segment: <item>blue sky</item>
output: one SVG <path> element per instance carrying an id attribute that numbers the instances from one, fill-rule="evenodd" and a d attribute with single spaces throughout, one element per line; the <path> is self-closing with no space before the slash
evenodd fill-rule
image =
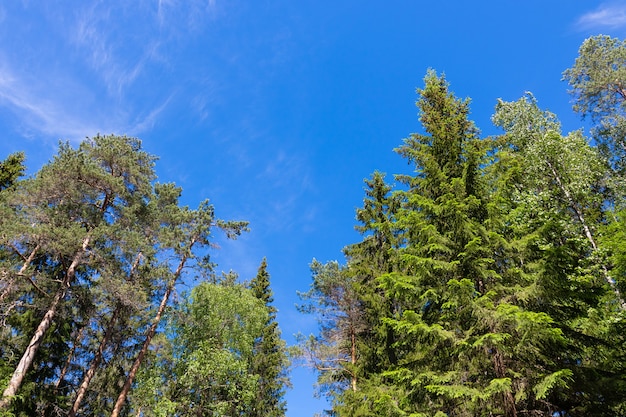
<path id="1" fill-rule="evenodd" d="M 60 139 L 76 143 L 99 132 L 125 134 L 142 138 L 146 150 L 161 157 L 156 168 L 160 181 L 174 181 L 184 188 L 184 203 L 195 207 L 203 198 L 211 199 L 220 218 L 250 220 L 251 232 L 236 242 L 220 241 L 221 249 L 213 256 L 220 269 L 237 271 L 242 278 L 251 279 L 264 255 L 268 259 L 280 325 L 289 343 L 294 333 L 313 331 L 313 320 L 295 312 L 296 290 L 306 291 L 310 281 L 309 264 L 314 257 L 321 261 L 341 259 L 341 248 L 360 239 L 353 229 L 355 209 L 363 203 L 363 180 L 377 169 L 390 175 L 411 169 L 391 150 L 412 132 L 419 131 L 414 95 L 429 67 L 445 73 L 458 97 L 472 97 L 472 117 L 485 136 L 497 132 L 488 122 L 497 99 L 514 100 L 531 90 L 542 106 L 558 114 L 566 131 L 585 126 L 572 112 L 562 71 L 572 65 L 583 39 L 600 33 L 626 38 L 626 1 L 611 2 L 566 0 L 406 1 L 213 0 L 59 1 L 53 2 L 18 0 L 0 3 L 0 159 L 17 150 L 25 150 L 30 173 L 52 158 Z M 287 395 L 289 417 L 311 416 L 325 404 L 312 399 L 314 376 L 302 368 L 293 371 L 294 388 Z"/>

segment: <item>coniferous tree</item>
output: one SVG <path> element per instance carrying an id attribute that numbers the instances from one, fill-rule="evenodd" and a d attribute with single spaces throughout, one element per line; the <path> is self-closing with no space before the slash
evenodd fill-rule
<path id="1" fill-rule="evenodd" d="M 197 251 L 201 247 L 207 248 L 210 244 L 213 228 L 217 227 L 226 233 L 227 237 L 234 238 L 247 230 L 247 222 L 237 221 L 224 221 L 215 218 L 214 207 L 204 200 L 195 211 L 185 207 L 174 206 L 163 221 L 168 225 L 159 237 L 162 247 L 174 260 L 174 270 L 169 270 L 167 260 L 162 269 L 165 279 L 163 283 L 164 289 L 160 297 L 160 301 L 156 307 L 152 318 L 140 343 L 141 347 L 135 356 L 112 410 L 111 417 L 116 417 L 122 413 L 122 409 L 126 406 L 128 396 L 133 385 L 134 380 L 154 338 L 171 296 L 176 286 L 182 278 L 185 269 L 195 262 L 199 266 L 205 269 L 211 267 L 206 256 L 202 257 Z"/>
<path id="2" fill-rule="evenodd" d="M 360 291 L 354 303 L 363 311 L 379 311 L 378 316 L 357 335 L 362 343 L 383 329 L 391 330 L 394 341 L 380 357 L 383 365 L 377 369 L 368 365 L 368 355 L 360 356 L 353 369 L 361 372 L 357 391 L 345 389 L 336 393 L 333 412 L 341 416 L 468 415 L 516 415 L 574 412 L 582 406 L 573 393 L 585 385 L 580 368 L 574 365 L 585 343 L 569 340 L 576 320 L 585 319 L 585 309 L 596 307 L 604 294 L 598 268 L 583 259 L 590 244 L 583 233 L 570 237 L 563 235 L 577 217 L 570 209 L 555 211 L 532 200 L 536 193 L 527 182 L 536 166 L 527 164 L 509 139 L 479 140 L 476 128 L 468 118 L 468 101 L 457 100 L 449 90 L 446 80 L 430 71 L 417 103 L 425 133 L 412 135 L 397 151 L 415 167 L 415 174 L 395 177 L 405 186 L 392 195 L 395 207 L 370 225 L 373 238 L 366 237 L 365 242 L 385 235 L 391 244 L 367 257 L 361 249 L 369 243 L 362 243 L 347 248 L 348 264 L 343 271 L 370 270 L 369 291 Z M 567 184 L 571 196 L 593 183 L 562 177 L 561 185 Z M 374 309 L 371 294 L 378 294 L 378 300 L 388 300 L 388 309 Z M 379 185 L 380 195 L 386 195 L 390 188 Z M 558 287 L 565 285 L 570 291 L 557 294 Z M 385 346 L 380 336 L 375 346 Z M 558 188 L 565 202 L 569 198 Z M 591 199 L 585 207 L 594 207 Z M 360 288 L 352 282 L 349 288 Z"/>
<path id="3" fill-rule="evenodd" d="M 24 262 L 17 273 L 11 272 L 15 281 L 28 282 L 40 295 L 35 298 L 20 298 L 40 302 L 41 316 L 4 392 L 1 406 L 6 409 L 11 399 L 16 395 L 35 360 L 35 356 L 63 309 L 68 297 L 75 299 L 95 277 L 94 269 L 99 253 L 108 251 L 105 243 L 115 239 L 115 234 L 125 222 L 141 227 L 136 212 L 150 192 L 150 183 L 154 178 L 152 157 L 141 150 L 136 139 L 98 136 L 92 140 L 83 142 L 77 151 L 66 144 L 62 145 L 56 158 L 42 169 L 35 178 L 25 181 L 8 205 L 21 207 L 12 219 L 11 235 L 6 235 L 2 243 L 21 255 Z"/>
<path id="4" fill-rule="evenodd" d="M 23 152 L 20 152 L 9 155 L 6 159 L 0 163 L 0 191 L 4 190 L 13 186 L 18 179 L 24 175 L 25 168 L 24 164 L 25 156 Z"/>
<path id="5" fill-rule="evenodd" d="M 278 417 L 285 416 L 286 404 L 283 398 L 286 387 L 289 383 L 287 372 L 288 360 L 285 343 L 282 339 L 276 318 L 276 309 L 273 305 L 273 297 L 270 285 L 270 276 L 267 270 L 267 260 L 263 259 L 256 276 L 250 283 L 250 288 L 254 296 L 263 302 L 267 310 L 268 315 L 261 334 L 255 341 L 250 366 L 250 372 L 258 377 L 256 394 L 249 410 L 246 414 L 251 417 L 256 416 Z"/>
<path id="6" fill-rule="evenodd" d="M 318 372 L 317 388 L 316 395 L 323 395 L 334 402 L 340 394 L 347 390 L 356 391 L 358 386 L 357 364 L 358 354 L 357 338 L 365 326 L 362 305 L 354 288 L 354 277 L 349 274 L 335 261 L 323 264 L 314 259 L 310 266 L 312 274 L 312 283 L 308 292 L 297 294 L 305 302 L 297 307 L 301 313 L 315 314 L 318 322 L 318 333 L 307 338 L 301 337 L 300 348 L 307 365 Z"/>
<path id="7" fill-rule="evenodd" d="M 426 76 L 424 89 L 418 91 L 420 98 L 417 103 L 425 134 L 414 134 L 396 151 L 415 166 L 415 174 L 396 177 L 408 188 L 399 192 L 403 199 L 403 204 L 397 215 L 397 226 L 402 230 L 403 246 L 397 252 L 402 265 L 399 271 L 384 275 L 379 279 L 383 288 L 400 306 L 398 315 L 383 319 L 398 332 L 400 340 L 397 344 L 398 365 L 389 369 L 386 374 L 400 391 L 380 402 L 393 413 L 438 411 L 458 415 L 497 412 L 512 416 L 516 413 L 513 392 L 500 342 L 506 337 L 496 323 L 485 321 L 486 317 L 492 316 L 503 294 L 501 277 L 496 268 L 492 255 L 499 243 L 499 235 L 487 228 L 488 213 L 480 169 L 485 157 L 485 146 L 477 137 L 477 130 L 468 118 L 470 102 L 456 99 L 449 90 L 446 80 L 431 71 Z"/>
<path id="8" fill-rule="evenodd" d="M 574 110 L 583 117 L 589 117 L 594 124 L 592 132 L 599 145 L 599 149 L 608 160 L 615 171 L 622 175 L 626 174 L 624 162 L 626 158 L 626 41 L 604 35 L 598 35 L 589 38 L 584 41 L 579 50 L 579 55 L 576 59 L 574 65 L 563 72 L 563 79 L 567 81 L 571 87 L 570 93 L 574 100 Z"/>
<path id="9" fill-rule="evenodd" d="M 5 389 L 0 412 L 10 415 L 101 415 L 123 411 L 134 377 L 150 345 L 172 292 L 187 266 L 207 271 L 210 266 L 206 252 L 197 250 L 211 246 L 212 230 L 221 228 L 230 239 L 246 229 L 246 222 L 227 222 L 215 218 L 213 207 L 204 201 L 196 211 L 179 206 L 180 189 L 171 184 L 155 184 L 154 157 L 141 149 L 141 143 L 138 139 L 116 136 L 99 136 L 82 142 L 77 149 L 62 143 L 57 156 L 32 178 L 16 181 L 23 169 L 19 157 L 2 165 L 3 188 L 0 193 L 2 232 L 0 236 L 0 269 L 2 314 L 1 376 Z"/>
<path id="10" fill-rule="evenodd" d="M 386 388 L 379 374 L 397 363 L 395 348 L 396 336 L 394 329 L 386 323 L 381 321 L 384 317 L 394 316 L 397 312 L 397 302 L 379 287 L 377 278 L 383 274 L 391 273 L 398 268 L 396 252 L 400 244 L 399 234 L 395 222 L 395 216 L 400 204 L 400 199 L 392 193 L 392 187 L 385 182 L 385 175 L 377 171 L 366 181 L 364 205 L 357 210 L 356 218 L 359 224 L 354 228 L 363 235 L 363 241 L 347 246 L 344 250 L 347 262 L 344 272 L 352 286 L 358 300 L 362 316 L 355 344 L 358 359 L 354 367 L 358 384 L 356 390 L 345 391 L 335 401 L 335 410 L 358 410 L 365 404 L 363 400 Z M 352 411 L 353 415 L 359 411 Z"/>
<path id="11" fill-rule="evenodd" d="M 579 130 L 563 135 L 555 115 L 540 110 L 531 94 L 514 103 L 499 102 L 493 120 L 506 133 L 482 141 L 469 118 L 469 101 L 454 98 L 444 77 L 429 70 L 417 104 L 424 133 L 411 135 L 396 151 L 414 167 L 414 173 L 395 176 L 401 187 L 394 191 L 378 172 L 367 182 L 365 206 L 356 212 L 363 241 L 345 248 L 347 265 L 314 263 L 313 285 L 306 297 L 314 301 L 305 312 L 316 312 L 323 324 L 318 335 L 309 339 L 308 351 L 320 373 L 319 383 L 329 391 L 334 404 L 329 414 L 342 416 L 607 415 L 624 415 L 624 332 L 625 250 L 623 158 L 625 123 L 624 42 L 601 35 L 584 42 L 575 66 L 565 72 L 575 98 L 575 109 L 596 123 L 593 133 L 599 148 L 594 148 Z M 359 315 L 354 347 L 356 361 L 348 362 L 346 324 Z"/>
<path id="12" fill-rule="evenodd" d="M 0 220 L 0 226 L 6 231 L 10 226 L 10 219 L 14 218 L 15 213 L 15 209 L 10 207 L 7 200 L 10 198 L 11 191 L 15 188 L 16 183 L 23 174 L 25 170 L 23 153 L 16 153 L 8 156 L 5 161 L 0 162 L 0 210 L 1 208 L 0 217 L 4 220 Z M 9 279 L 8 274 L 2 274 L 0 277 L 0 311 L 2 311 L 0 318 L 0 328 L 6 329 L 5 322 L 7 313 L 11 311 L 13 307 L 9 300 L 7 305 L 3 304 L 13 290 L 15 282 Z M 16 254 L 4 245 L 0 249 L 0 262 L 11 262 L 11 258 L 15 258 Z"/>

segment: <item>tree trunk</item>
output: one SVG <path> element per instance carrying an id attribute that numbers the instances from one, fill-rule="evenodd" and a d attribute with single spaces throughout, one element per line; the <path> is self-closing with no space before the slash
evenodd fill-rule
<path id="1" fill-rule="evenodd" d="M 503 393 L 504 408 L 505 416 L 508 417 L 517 417 L 517 412 L 516 408 L 515 399 L 511 391 Z M 497 348 L 494 348 L 493 359 L 495 373 L 498 378 L 506 378 L 506 366 L 504 363 L 504 359 L 502 355 Z"/>
<path id="2" fill-rule="evenodd" d="M 88 247 L 90 240 L 89 233 L 84 239 L 80 250 L 75 255 L 66 273 L 62 282 L 44 316 L 37 328 L 26 349 L 12 376 L 0 402 L 0 410 L 7 408 L 13 396 L 15 396 L 21 385 L 26 374 L 31 367 L 36 353 L 52 323 L 58 307 L 65 296 L 75 276 L 76 269 Z"/>
<path id="3" fill-rule="evenodd" d="M 80 328 L 74 340 L 72 347 L 64 365 L 55 384 L 55 390 L 58 390 L 68 371 L 72 361 L 76 347 L 79 343 L 85 329 L 86 325 L 87 324 L 83 324 Z"/>
<path id="4" fill-rule="evenodd" d="M 351 387 L 353 392 L 357 392 L 357 376 L 355 366 L 356 366 L 357 358 L 356 335 L 355 327 L 351 323 L 350 329 L 351 347 L 351 351 L 350 353 L 352 369 L 351 370 Z"/>
<path id="5" fill-rule="evenodd" d="M 576 202 L 567 188 L 563 183 L 558 173 L 552 164 L 548 161 L 548 165 L 559 188 L 565 196 L 569 204 L 582 226 L 585 236 L 595 252 L 598 248 L 596 242 L 590 229 L 586 222 L 581 209 Z M 622 310 L 626 310 L 626 304 L 618 288 L 614 279 L 610 275 L 606 266 L 607 265 L 601 264 L 605 279 L 610 286 L 617 298 Z"/>
<path id="6" fill-rule="evenodd" d="M 85 374 L 77 392 L 72 408 L 68 414 L 68 417 L 75 417 L 80 407 L 85 394 L 91 381 L 103 358 L 105 349 L 108 344 L 114 330 L 115 325 L 122 309 L 122 304 L 118 303 L 112 314 L 107 325 L 104 335 L 92 361 L 89 368 Z M 139 252 L 136 257 L 127 278 L 128 281 L 132 280 L 134 273 L 138 266 L 142 256 L 142 252 Z"/>
<path id="7" fill-rule="evenodd" d="M 16 251 L 17 254 L 24 259 L 24 262 L 17 274 L 20 277 L 24 275 L 24 273 L 33 260 L 40 247 L 38 243 L 27 258 L 23 256 L 23 255 Z M 13 288 L 12 281 L 9 281 L 7 286 L 0 295 L 0 304 L 10 293 Z M 37 290 L 41 292 L 40 288 L 36 286 L 32 280 L 29 280 Z"/>
<path id="8" fill-rule="evenodd" d="M 189 252 L 184 255 L 181 260 L 165 291 L 156 314 L 150 327 L 147 332 L 143 345 L 134 362 L 114 406 L 111 417 L 119 417 L 122 408 L 125 402 L 133 381 L 146 354 L 152 339 L 154 336 L 160 320 L 168 302 L 170 295 L 174 288 L 176 283 L 189 256 L 192 247 L 195 242 L 193 239 L 189 247 Z"/>
<path id="9" fill-rule="evenodd" d="M 81 383 L 77 391 L 75 400 L 71 409 L 67 417 L 75 417 L 79 409 L 88 387 L 94 375 L 102 360 L 104 353 L 104 351 L 112 335 L 114 327 L 121 309 L 121 305 L 118 305 L 114 311 L 108 323 L 107 328 L 93 359 L 92 360 L 89 368 L 85 374 Z"/>

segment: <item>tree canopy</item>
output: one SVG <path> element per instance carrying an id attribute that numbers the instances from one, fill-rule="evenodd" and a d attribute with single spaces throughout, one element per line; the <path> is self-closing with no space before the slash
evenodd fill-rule
<path id="1" fill-rule="evenodd" d="M 262 260 L 255 276 L 245 282 L 234 272 L 218 273 L 211 257 L 218 231 L 233 239 L 248 231 L 248 222 L 221 220 L 207 199 L 193 209 L 179 203 L 183 190 L 175 184 L 157 182 L 156 157 L 143 149 L 140 139 L 117 135 L 95 136 L 75 146 L 62 142 L 53 158 L 33 175 L 26 175 L 25 154 L 13 153 L 0 163 L 0 381 L 3 387 L 0 416 L 219 416 L 280 417 L 286 414 L 285 392 L 293 353 L 318 373 L 316 392 L 331 402 L 327 415 L 344 417 L 507 416 L 626 416 L 626 404 L 626 45 L 624 41 L 601 35 L 585 40 L 572 67 L 563 73 L 574 99 L 574 110 L 592 121 L 591 138 L 582 129 L 564 133 L 557 115 L 543 109 L 530 91 L 514 101 L 497 100 L 491 121 L 500 133 L 484 138 L 470 117 L 470 99 L 456 97 L 446 76 L 429 69 L 417 91 L 418 129 L 393 150 L 409 167 L 392 177 L 376 170 L 365 182 L 363 205 L 356 210 L 358 241 L 345 245 L 343 261 L 310 262 L 311 284 L 300 296 L 299 312 L 312 315 L 319 327 L 314 335 L 300 335 L 298 347 L 288 347 L 281 335 L 267 259 Z"/>
<path id="2" fill-rule="evenodd" d="M 170 345 L 176 370 L 181 369 L 183 348 L 190 356 L 180 390 L 188 389 L 188 396 L 163 397 L 158 404 L 169 401 L 171 405 L 201 394 L 195 384 L 211 376 L 212 369 L 194 368 L 193 361 L 210 358 L 215 365 L 223 368 L 222 383 L 227 385 L 237 375 L 250 391 L 232 410 L 241 410 L 251 406 L 257 377 L 249 378 L 253 347 L 268 316 L 267 308 L 250 290 L 239 285 L 213 287 L 202 284 L 179 306 L 170 299 L 181 282 L 215 275 L 209 256 L 215 230 L 222 230 L 228 238 L 235 238 L 248 229 L 246 221 L 225 221 L 216 217 L 213 206 L 203 200 L 196 209 L 179 205 L 182 190 L 174 184 L 156 182 L 155 157 L 144 151 L 138 139 L 113 135 L 88 138 L 75 149 L 68 143 L 61 143 L 57 155 L 32 177 L 23 179 L 23 154 L 13 154 L 0 165 L 2 225 L 0 237 L 0 299 L 2 314 L 0 381 L 5 385 L 0 411 L 7 415 L 126 415 L 131 412 L 148 416 L 148 409 L 131 391 L 145 385 L 140 369 L 150 362 L 154 373 L 159 369 L 154 359 L 165 341 Z M 172 321 L 172 307 L 188 311 L 190 323 Z M 227 325 L 232 335 L 222 334 L 225 318 L 237 320 Z M 200 314 L 208 308 L 216 322 L 209 322 Z M 190 331 L 200 324 L 211 327 L 205 332 Z M 164 323 L 179 323 L 163 335 Z M 187 409 L 174 408 L 176 415 L 191 415 Z M 279 363 L 284 364 L 285 351 L 276 351 Z M 283 346 L 276 327 L 276 346 Z M 229 365 L 241 370 L 240 374 L 231 373 Z M 278 402 L 283 391 L 276 392 Z"/>
<path id="3" fill-rule="evenodd" d="M 563 133 L 557 116 L 541 108 L 531 92 L 514 102 L 498 101 L 492 121 L 503 133 L 483 139 L 469 117 L 469 100 L 456 98 L 445 76 L 429 69 L 418 92 L 420 132 L 409 136 L 395 151 L 406 160 L 412 171 L 395 175 L 396 185 L 385 183 L 385 175 L 377 172 L 367 181 L 363 208 L 357 210 L 358 229 L 363 235 L 363 241 L 345 247 L 345 264 L 313 262 L 313 285 L 305 296 L 315 302 L 312 309 L 321 319 L 319 333 L 307 339 L 304 349 L 319 374 L 318 384 L 328 392 L 332 405 L 329 416 L 351 416 L 626 415 L 626 390 L 623 330 L 624 323 L 623 234 L 623 136 L 621 131 L 624 115 L 624 43 L 602 35 L 586 40 L 573 67 L 563 74 L 573 88 L 576 110 L 595 121 L 594 138 L 584 137 L 582 130 Z M 352 334 L 339 329 L 355 329 Z"/>

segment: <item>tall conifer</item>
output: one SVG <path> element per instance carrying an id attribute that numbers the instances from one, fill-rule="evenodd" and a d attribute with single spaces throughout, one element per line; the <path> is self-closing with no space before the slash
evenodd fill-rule
<path id="1" fill-rule="evenodd" d="M 250 367 L 250 373 L 258 376 L 258 386 L 255 398 L 252 402 L 248 416 L 253 417 L 280 417 L 285 415 L 286 404 L 283 398 L 288 381 L 287 371 L 288 361 L 285 344 L 282 339 L 276 318 L 276 309 L 273 305 L 273 296 L 270 284 L 270 276 L 267 270 L 267 260 L 263 259 L 256 276 L 250 283 L 250 287 L 255 297 L 262 301 L 267 310 L 268 315 L 261 334 L 254 343 L 253 354 Z"/>
<path id="2" fill-rule="evenodd" d="M 495 165 L 494 142 L 479 139 L 477 130 L 469 119 L 469 101 L 454 98 L 444 77 L 429 70 L 417 102 L 424 133 L 411 135 L 396 151 L 414 166 L 415 173 L 395 177 L 405 186 L 394 194 L 401 204 L 391 218 L 396 242 L 391 251 L 395 266 L 379 272 L 375 281 L 393 307 L 373 326 L 390 328 L 396 337 L 392 347 L 394 361 L 386 360 L 385 368 L 369 375 L 360 385 L 376 388 L 355 395 L 346 391 L 336 410 L 341 416 L 410 415 L 497 415 L 516 416 L 522 413 L 548 413 L 560 410 L 558 403 L 560 390 L 569 387 L 573 371 L 555 359 L 554 352 L 566 352 L 567 344 L 562 331 L 548 312 L 529 308 L 541 295 L 534 290 L 543 273 L 542 253 L 528 254 L 528 245 L 535 245 L 531 229 L 513 229 L 518 214 L 505 189 L 507 180 L 515 174 L 516 165 L 497 171 L 497 176 L 488 176 L 485 169 Z"/>

